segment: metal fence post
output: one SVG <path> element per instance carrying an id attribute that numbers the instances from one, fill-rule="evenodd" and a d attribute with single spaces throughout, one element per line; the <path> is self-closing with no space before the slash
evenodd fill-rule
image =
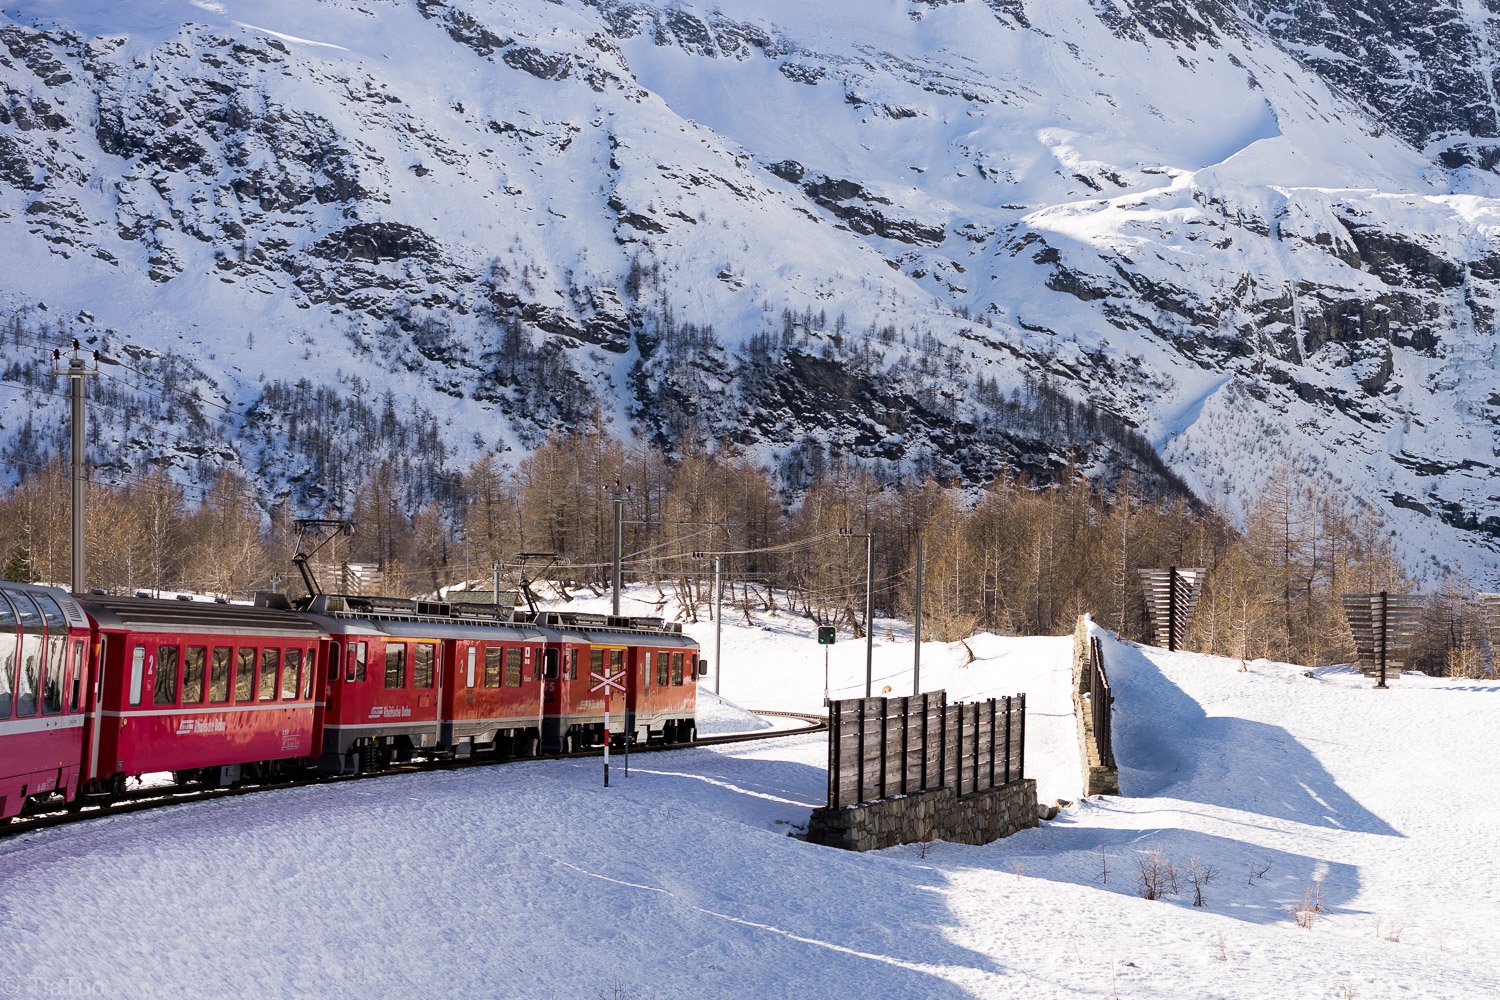
<path id="1" fill-rule="evenodd" d="M 858 747 L 857 771 L 858 789 L 855 805 L 865 802 L 865 757 L 866 735 L 866 715 L 867 701 L 862 699 L 855 700 L 859 706 Z"/>
<path id="2" fill-rule="evenodd" d="M 964 741 L 964 716 L 961 702 L 956 707 L 955 719 L 956 723 L 955 744 L 955 792 L 959 795 L 963 795 L 962 782 L 963 775 L 962 768 L 962 761 Z"/>
<path id="3" fill-rule="evenodd" d="M 980 736 L 981 706 L 976 702 L 974 708 L 973 742 L 974 756 L 971 791 L 976 793 L 979 789 L 979 766 L 981 757 Z"/>
<path id="4" fill-rule="evenodd" d="M 1024 779 L 1025 769 L 1024 765 L 1025 757 L 1026 705 L 1026 696 L 1023 692 L 1019 697 L 1021 702 L 1019 742 L 1018 748 L 1018 757 L 1019 773 L 1017 779 Z"/>
<path id="5" fill-rule="evenodd" d="M 922 717 L 920 747 L 921 757 L 921 770 L 920 787 L 923 792 L 928 789 L 929 759 L 929 697 L 926 693 L 921 698 L 921 704 Z"/>
<path id="6" fill-rule="evenodd" d="M 841 783 L 841 743 L 842 717 L 841 702 L 830 702 L 830 741 L 829 794 L 829 808 L 837 810 L 840 806 L 839 787 Z"/>
<path id="7" fill-rule="evenodd" d="M 879 781 L 881 799 L 888 797 L 888 771 L 887 763 L 889 752 L 888 728 L 890 709 L 890 703 L 888 698 L 881 698 L 881 731 Z"/>
<path id="8" fill-rule="evenodd" d="M 910 750 L 910 731 L 911 727 L 910 710 L 910 697 L 902 697 L 901 757 L 901 795 L 909 794 Z"/>
<path id="9" fill-rule="evenodd" d="M 996 770 L 995 763 L 997 741 L 996 736 L 996 715 L 998 699 L 992 698 L 990 702 L 990 730 L 989 775 L 988 779 L 990 788 L 995 788 L 995 774 Z M 1009 702 L 1007 698 L 1007 707 Z"/>

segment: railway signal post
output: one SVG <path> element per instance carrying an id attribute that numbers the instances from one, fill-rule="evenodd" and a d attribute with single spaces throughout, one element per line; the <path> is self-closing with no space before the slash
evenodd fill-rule
<path id="1" fill-rule="evenodd" d="M 608 665 L 602 665 L 599 672 L 590 672 L 590 679 L 594 682 L 590 688 L 590 692 L 603 693 L 605 703 L 603 773 L 604 787 L 609 787 L 609 766 L 611 735 L 610 730 L 610 717 L 612 705 L 612 692 L 617 691 L 624 696 L 625 690 L 619 674 L 610 675 Z M 627 733 L 627 775 L 628 777 L 628 745 L 629 739 Z"/>
<path id="2" fill-rule="evenodd" d="M 836 640 L 836 626 L 820 625 L 817 630 L 817 642 L 825 648 L 825 686 L 824 703 L 826 707 L 830 704 L 829 673 L 829 651 L 828 647 L 834 644 Z"/>

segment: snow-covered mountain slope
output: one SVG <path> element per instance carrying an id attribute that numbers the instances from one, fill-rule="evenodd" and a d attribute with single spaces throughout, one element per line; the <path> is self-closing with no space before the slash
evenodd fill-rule
<path id="1" fill-rule="evenodd" d="M 490 446 L 523 450 L 550 428 L 601 416 L 670 445 L 688 435 L 738 439 L 797 479 L 834 454 L 982 482 L 1003 463 L 1054 469 L 1074 445 L 1097 466 L 1142 465 L 1144 449 L 1111 420 L 1058 421 L 1048 401 L 1056 390 L 1138 427 L 1194 491 L 1235 511 L 1250 501 L 1268 470 L 1288 462 L 1386 510 L 1420 571 L 1446 562 L 1486 575 L 1497 571 L 1495 300 L 1500 288 L 1491 18 L 1479 0 L 1429 4 L 1415 20 L 1358 2 L 1322 5 L 1314 18 L 1297 2 L 1131 3 L 1126 0 L 632 3 L 609 0 L 362 0 L 71 4 L 18 0 L 0 5 L 0 297 L 26 332 L 8 338 L 5 382 L 44 384 L 38 328 L 96 337 L 173 391 L 119 389 L 97 444 L 101 458 L 133 467 L 165 454 L 176 466 L 240 464 L 305 496 L 348 490 L 320 435 L 333 435 L 339 461 L 371 448 L 360 428 L 397 426 L 441 468 Z M 13 385 L 0 395 L 10 458 L 29 461 L 61 424 Z M 409 457 L 413 448 L 382 438 L 384 453 Z"/>

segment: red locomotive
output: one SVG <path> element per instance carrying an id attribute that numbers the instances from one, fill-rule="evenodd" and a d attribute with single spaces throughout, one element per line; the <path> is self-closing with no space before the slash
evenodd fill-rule
<path id="1" fill-rule="evenodd" d="M 328 662 L 344 664 L 328 673 L 321 768 L 327 771 L 354 773 L 380 769 L 423 752 L 465 756 L 482 749 L 507 755 L 534 754 L 540 733 L 542 639 L 539 632 L 487 606 L 320 594 L 309 601 L 306 615 L 329 635 Z"/>
<path id="2" fill-rule="evenodd" d="M 536 617 L 537 626 L 547 633 L 548 662 L 542 746 L 550 752 L 565 752 L 602 741 L 606 707 L 603 696 L 592 691 L 592 675 L 623 675 L 627 691 L 624 701 L 613 705 L 618 733 L 628 734 L 633 742 L 689 742 L 696 733 L 696 679 L 700 672 L 696 642 L 682 635 L 680 626 L 666 624 L 660 619 L 543 612 Z"/>
<path id="3" fill-rule="evenodd" d="M 5 584 L 0 585 L 0 822 L 19 814 L 30 800 L 58 797 L 75 806 L 86 796 L 105 799 L 122 793 L 127 778 L 169 770 L 177 780 L 218 786 L 309 770 L 343 773 L 377 770 L 417 757 L 462 757 L 482 752 L 506 756 L 570 751 L 597 744 L 604 734 L 604 699 L 591 691 L 590 673 L 623 674 L 627 695 L 615 703 L 617 740 L 688 742 L 696 735 L 697 645 L 676 626 L 654 619 L 513 612 L 493 606 L 317 594 L 296 608 L 282 595 L 263 595 L 256 606 L 96 596 L 75 599 L 53 588 Z"/>

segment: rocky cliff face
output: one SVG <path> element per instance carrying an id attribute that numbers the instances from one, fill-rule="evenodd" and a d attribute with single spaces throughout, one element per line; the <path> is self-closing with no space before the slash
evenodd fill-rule
<path id="1" fill-rule="evenodd" d="M 734 440 L 776 464 L 793 484 L 839 457 L 981 484 L 1004 462 L 1046 473 L 1075 450 L 1105 475 L 1132 466 L 1159 489 L 1188 488 L 1235 511 L 1275 466 L 1294 465 L 1389 513 L 1421 569 L 1500 567 L 1496 475 L 1497 124 L 1492 0 L 1407 4 L 1281 0 L 917 0 L 838 4 L 484 0 L 221 4 L 162 1 L 146 5 L 11 3 L 0 16 L 1 457 L 16 467 L 38 459 L 63 426 L 50 392 L 48 345 L 74 335 L 108 351 L 95 451 L 120 474 L 160 461 L 190 474 L 231 463 L 304 500 L 339 503 L 373 454 L 418 463 L 429 485 L 481 448 L 518 455 L 552 429 L 597 417 L 670 446 L 687 435 Z"/>

